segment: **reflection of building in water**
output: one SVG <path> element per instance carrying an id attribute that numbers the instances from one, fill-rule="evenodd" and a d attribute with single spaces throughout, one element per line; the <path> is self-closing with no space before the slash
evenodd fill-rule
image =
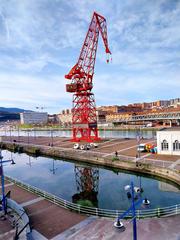
<path id="1" fill-rule="evenodd" d="M 97 197 L 98 193 L 99 175 L 99 169 L 95 167 L 84 167 L 81 165 L 75 165 L 75 174 L 77 189 L 78 193 L 77 193 L 72 196 L 72 200 L 74 203 L 78 203 L 78 201 L 83 200 L 89 200 L 92 204 L 92 205 L 97 207 L 98 205 L 98 201 Z"/>
<path id="2" fill-rule="evenodd" d="M 180 193 L 178 192 L 180 192 L 180 189 L 179 189 L 176 187 L 167 183 L 163 182 L 158 182 L 159 188 L 161 191 L 176 192 Z"/>

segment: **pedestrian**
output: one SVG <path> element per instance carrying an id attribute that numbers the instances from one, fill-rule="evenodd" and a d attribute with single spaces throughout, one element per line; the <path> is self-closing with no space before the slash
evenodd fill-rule
<path id="1" fill-rule="evenodd" d="M 115 151 L 115 156 L 118 157 L 118 153 L 119 152 Z"/>

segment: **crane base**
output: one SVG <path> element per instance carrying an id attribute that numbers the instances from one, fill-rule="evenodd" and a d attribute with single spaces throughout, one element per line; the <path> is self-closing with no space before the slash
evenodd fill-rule
<path id="1" fill-rule="evenodd" d="M 101 141 L 101 138 L 97 137 L 85 138 L 87 137 L 76 137 L 78 138 L 73 138 L 69 140 L 72 142 L 86 142 L 90 143 L 93 142 L 97 142 Z"/>

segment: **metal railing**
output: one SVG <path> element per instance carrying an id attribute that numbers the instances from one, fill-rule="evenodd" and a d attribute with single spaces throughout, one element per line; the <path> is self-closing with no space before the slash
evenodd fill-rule
<path id="1" fill-rule="evenodd" d="M 36 194 L 39 196 L 43 197 L 47 200 L 53 203 L 66 209 L 72 210 L 82 214 L 100 216 L 98 217 L 116 218 L 119 214 L 123 214 L 124 210 L 112 210 L 96 208 L 84 206 L 70 202 L 40 189 L 18 180 L 9 176 L 6 176 L 7 180 L 13 182 L 18 186 L 28 191 Z M 161 208 L 151 209 L 136 210 L 137 218 L 141 218 L 158 217 L 174 215 L 180 214 L 180 203 L 175 205 Z M 131 214 L 130 216 L 129 214 L 128 218 L 132 218 Z"/>

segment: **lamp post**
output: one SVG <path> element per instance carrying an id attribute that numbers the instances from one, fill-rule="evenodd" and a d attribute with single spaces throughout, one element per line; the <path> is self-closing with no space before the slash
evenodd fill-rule
<path id="1" fill-rule="evenodd" d="M 11 129 L 11 125 L 9 129 L 10 133 L 10 140 L 12 143 L 12 136 Z"/>
<path id="2" fill-rule="evenodd" d="M 29 130 L 27 131 L 28 137 L 28 145 L 29 143 Z"/>
<path id="3" fill-rule="evenodd" d="M 137 145 L 137 152 L 136 156 L 137 156 L 139 160 L 140 158 L 140 151 L 139 147 L 141 138 L 141 130 L 139 127 L 139 130 L 136 135 Z"/>
<path id="4" fill-rule="evenodd" d="M 34 139 L 36 139 L 36 129 L 34 127 L 33 131 L 34 129 Z"/>
<path id="5" fill-rule="evenodd" d="M 18 143 L 20 141 L 20 137 L 19 126 L 18 127 Z"/>
<path id="6" fill-rule="evenodd" d="M 123 223 L 121 222 L 121 218 L 122 219 L 129 215 L 130 212 L 132 212 L 133 231 L 133 240 L 137 240 L 137 232 L 136 215 L 136 207 L 137 207 L 142 204 L 147 206 L 151 203 L 150 202 L 146 197 L 144 200 L 142 200 L 141 195 L 141 188 L 135 187 L 134 186 L 133 182 L 131 182 L 131 185 L 129 185 L 125 186 L 125 190 L 129 190 L 132 192 L 127 192 L 127 197 L 130 198 L 131 198 L 131 205 L 128 210 L 127 210 L 122 214 L 118 216 L 117 220 L 114 224 L 115 227 L 117 228 L 121 228 L 123 227 Z M 137 202 L 135 202 L 135 191 L 138 195 L 138 197 Z"/>
<path id="7" fill-rule="evenodd" d="M 4 161 L 2 160 L 3 158 L 1 150 L 0 151 L 0 174 L 1 178 L 2 192 L 2 209 L 5 215 L 6 215 L 7 211 L 6 200 L 5 192 L 4 179 L 3 164 L 4 163 L 11 162 L 11 164 L 15 164 L 14 160 L 13 159 L 9 160 L 4 160 Z"/>
<path id="8" fill-rule="evenodd" d="M 51 128 L 51 146 L 53 147 L 54 142 L 53 141 L 53 130 Z"/>
<path id="9" fill-rule="evenodd" d="M 5 130 L 4 134 L 5 132 L 5 138 L 6 136 L 6 126 L 4 130 Z"/>

